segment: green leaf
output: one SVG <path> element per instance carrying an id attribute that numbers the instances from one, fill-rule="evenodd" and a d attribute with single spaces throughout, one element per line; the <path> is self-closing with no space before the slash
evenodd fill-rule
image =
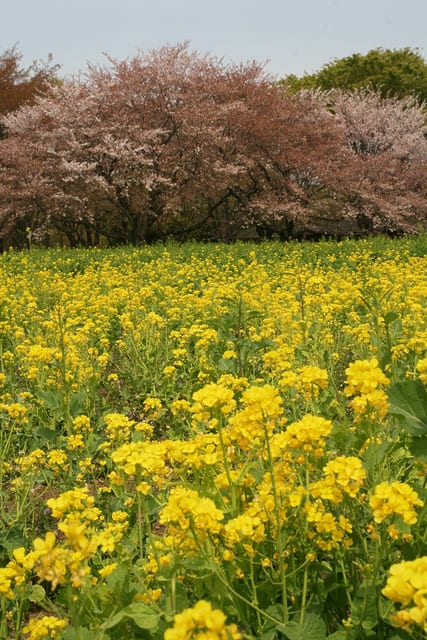
<path id="1" fill-rule="evenodd" d="M 386 457 L 388 450 L 391 448 L 392 444 L 386 441 L 379 444 L 373 441 L 368 446 L 363 454 L 363 460 L 366 464 L 367 468 L 372 469 L 378 468 L 379 466 Z"/>
<path id="2" fill-rule="evenodd" d="M 13 529 L 9 540 L 6 536 L 10 533 L 11 529 L 4 529 L 2 532 L 5 538 L 0 541 L 0 548 L 7 549 L 8 553 L 12 553 L 14 549 L 16 549 L 20 547 L 24 547 L 26 543 L 25 539 L 18 535 L 14 534 Z"/>
<path id="3" fill-rule="evenodd" d="M 34 428 L 34 433 L 44 442 L 52 442 L 56 441 L 57 435 L 55 431 L 54 425 L 52 425 L 52 428 L 47 427 L 43 426 L 40 426 L 35 429 Z"/>
<path id="4" fill-rule="evenodd" d="M 100 629 L 104 630 L 112 628 L 118 624 L 124 619 L 125 615 L 125 611 L 123 608 L 122 610 L 110 618 L 105 621 L 100 625 Z"/>
<path id="5" fill-rule="evenodd" d="M 46 593 L 44 588 L 40 585 L 32 585 L 31 588 L 30 592 L 28 596 L 28 599 L 30 602 L 38 604 L 43 602 L 44 601 L 46 597 Z"/>
<path id="6" fill-rule="evenodd" d="M 67 627 L 61 636 L 65 640 L 94 640 L 94 632 L 86 627 Z"/>
<path id="7" fill-rule="evenodd" d="M 366 633 L 365 635 L 368 637 L 368 632 L 374 629 L 378 623 L 377 600 L 376 602 L 375 591 L 373 587 L 372 588 L 362 584 L 358 590 L 353 602 L 351 609 L 351 616 L 354 625 L 359 625 L 364 629 Z"/>
<path id="8" fill-rule="evenodd" d="M 147 604 L 142 602 L 136 602 L 126 607 L 125 612 L 126 617 L 130 618 L 140 629 L 153 630 L 157 628 L 159 621 L 159 615 L 153 611 L 151 607 Z"/>
<path id="9" fill-rule="evenodd" d="M 75 417 L 83 411 L 86 394 L 84 391 L 72 394 L 70 401 L 70 408 L 69 406 L 71 416 Z"/>
<path id="10" fill-rule="evenodd" d="M 408 433 L 419 436 L 427 435 L 427 392 L 425 387 L 420 380 L 406 380 L 393 384 L 390 388 L 388 394 L 388 398 L 390 405 L 389 413 L 399 418 L 402 422 L 403 426 Z"/>
<path id="11" fill-rule="evenodd" d="M 231 372 L 235 368 L 235 364 L 233 360 L 229 360 L 221 359 L 218 362 L 218 370 L 221 372 Z"/>
<path id="12" fill-rule="evenodd" d="M 273 629 L 270 629 L 262 634 L 260 640 L 276 640 L 277 638 L 277 631 Z"/>
<path id="13" fill-rule="evenodd" d="M 103 630 L 110 629 L 116 626 L 126 618 L 131 619 L 138 628 L 148 630 L 154 630 L 158 627 L 159 621 L 159 615 L 153 611 L 149 605 L 143 602 L 136 602 L 129 605 L 107 620 L 100 626 Z"/>
<path id="14" fill-rule="evenodd" d="M 415 437 L 409 447 L 411 452 L 414 457 L 423 461 L 427 463 L 427 436 L 423 437 Z"/>
<path id="15" fill-rule="evenodd" d="M 399 319 L 399 315 L 394 311 L 388 311 L 390 312 L 386 313 L 383 319 L 385 324 L 388 325 L 389 325 L 396 320 Z"/>
<path id="16" fill-rule="evenodd" d="M 306 614 L 306 615 L 302 624 L 295 621 L 291 621 L 287 624 L 278 626 L 279 630 L 290 640 L 326 640 L 326 627 L 324 622 L 320 617 L 315 614 Z"/>
<path id="17" fill-rule="evenodd" d="M 48 390 L 49 391 L 39 391 L 37 395 L 44 403 L 49 409 L 57 411 L 61 409 L 62 405 L 62 400 L 59 394 Z"/>

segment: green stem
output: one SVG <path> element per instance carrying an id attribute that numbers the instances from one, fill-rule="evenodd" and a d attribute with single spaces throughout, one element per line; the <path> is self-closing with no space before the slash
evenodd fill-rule
<path id="1" fill-rule="evenodd" d="M 65 333 L 63 321 L 59 307 L 56 308 L 59 334 L 59 338 L 61 355 L 60 370 L 63 394 L 63 403 L 67 430 L 67 434 L 70 435 L 71 433 L 70 397 L 69 390 L 69 386 L 67 382 L 66 369 L 66 356 L 65 337 Z"/>
<path id="2" fill-rule="evenodd" d="M 305 568 L 304 573 L 303 582 L 302 599 L 300 616 L 299 623 L 302 625 L 304 621 L 305 611 L 306 601 L 307 597 L 308 577 L 308 564 Z"/>
<path id="3" fill-rule="evenodd" d="M 233 588 L 226 578 L 224 578 L 216 562 L 212 561 L 212 556 L 206 552 L 198 537 L 193 524 L 190 518 L 190 528 L 193 534 L 193 536 L 201 555 L 210 561 L 212 571 L 224 586 L 227 594 L 231 593 L 231 594 L 239 599 L 255 611 L 257 615 L 257 619 L 261 622 L 261 617 L 277 625 L 279 625 L 283 622 L 275 618 L 259 607 L 256 595 L 253 600 L 249 600 Z"/>
<path id="4" fill-rule="evenodd" d="M 219 417 L 218 422 L 218 431 L 221 449 L 222 452 L 225 471 L 231 494 L 231 513 L 233 517 L 236 512 L 237 505 L 236 488 L 235 484 L 232 479 L 230 469 L 228 462 L 227 452 L 226 450 L 222 432 L 221 417 Z"/>
<path id="5" fill-rule="evenodd" d="M 343 557 L 341 553 L 339 553 L 339 564 L 341 569 L 343 582 L 345 587 L 346 597 L 348 604 L 350 608 L 352 607 L 353 603 L 350 593 L 351 588 L 348 581 L 346 573 L 346 569 L 344 563 Z"/>
<path id="6" fill-rule="evenodd" d="M 177 576 L 173 575 L 170 582 L 171 582 L 171 605 L 173 614 L 175 614 L 176 610 L 176 577 Z"/>
<path id="7" fill-rule="evenodd" d="M 253 596 L 253 604 L 254 602 L 257 617 L 258 629 L 261 630 L 262 626 L 262 622 L 260 612 L 256 585 L 254 577 L 254 566 L 252 558 L 250 558 L 250 581 L 251 589 Z"/>
<path id="8" fill-rule="evenodd" d="M 283 623 L 286 624 L 289 619 L 289 614 L 287 600 L 287 589 L 286 568 L 284 560 L 284 547 L 281 535 L 281 528 L 280 505 L 274 474 L 274 467 L 268 431 L 264 422 L 264 430 L 267 449 L 268 460 L 274 501 L 274 509 L 276 522 L 277 536 L 277 547 L 279 558 L 279 566 L 281 585 L 283 613 Z"/>
<path id="9" fill-rule="evenodd" d="M 260 609 L 257 604 L 247 598 L 233 588 L 227 580 L 223 577 L 219 571 L 217 566 L 213 566 L 212 569 L 222 584 L 223 584 L 229 594 L 230 593 L 236 597 L 258 613 L 261 617 L 277 625 L 281 625 L 282 621 L 275 618 L 269 614 L 264 610 Z"/>
<path id="10" fill-rule="evenodd" d="M 0 612 L 1 610 L 0 627 L 0 640 L 6 639 L 7 637 L 7 610 L 5 604 L 5 599 L 1 598 L 1 607 Z M 17 631 L 18 629 L 18 623 L 17 625 Z"/>
<path id="11" fill-rule="evenodd" d="M 4 466 L 5 462 L 8 458 L 9 450 L 12 440 L 14 433 L 14 429 L 13 425 L 9 423 L 7 431 L 7 437 L 4 445 L 2 440 L 0 443 L 0 512 L 3 519 L 6 519 L 4 513 L 4 495 L 3 486 Z M 5 430 L 1 428 L 1 438 Z"/>
<path id="12" fill-rule="evenodd" d="M 306 561 L 304 569 L 303 586 L 301 604 L 300 620 L 300 624 L 303 624 L 305 613 L 306 601 L 307 597 L 308 577 L 308 569 L 309 563 Z M 305 471 L 305 488 L 306 494 L 305 501 L 309 500 L 308 499 L 310 488 L 310 476 L 309 467 L 307 463 Z M 305 518 L 304 527 L 304 539 L 307 540 L 308 538 L 308 532 L 309 526 L 307 518 Z"/>
<path id="13" fill-rule="evenodd" d="M 137 520 L 138 542 L 139 554 L 141 558 L 144 557 L 144 536 L 145 520 L 144 511 L 143 507 L 144 499 L 140 492 L 137 490 Z"/>

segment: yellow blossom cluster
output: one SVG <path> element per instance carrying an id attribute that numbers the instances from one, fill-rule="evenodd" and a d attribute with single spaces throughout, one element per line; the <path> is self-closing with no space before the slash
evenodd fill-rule
<path id="1" fill-rule="evenodd" d="M 159 523 L 168 525 L 168 535 L 163 542 L 168 547 L 177 547 L 182 545 L 188 550 L 199 551 L 198 545 L 208 538 L 213 538 L 222 531 L 222 521 L 224 517 L 223 513 L 209 497 L 201 496 L 196 490 L 177 487 L 171 490 L 168 500 L 159 515 Z"/>
<path id="2" fill-rule="evenodd" d="M 337 504 L 343 500 L 343 493 L 354 499 L 363 485 L 366 478 L 366 472 L 360 459 L 353 456 L 340 456 L 327 463 L 323 469 L 324 478 L 310 485 L 310 492 L 313 497 L 320 497 Z"/>
<path id="3" fill-rule="evenodd" d="M 193 394 L 193 404 L 191 410 L 195 424 L 202 422 L 208 423 L 209 427 L 216 428 L 218 420 L 215 416 L 219 413 L 225 415 L 230 413 L 236 408 L 236 403 L 234 399 L 234 395 L 232 390 L 222 385 L 212 383 L 205 386 Z"/>
<path id="4" fill-rule="evenodd" d="M 296 387 L 303 395 L 306 399 L 317 398 L 320 389 L 325 389 L 328 384 L 328 374 L 326 370 L 317 366 L 311 365 L 307 365 L 299 368 Z"/>
<path id="5" fill-rule="evenodd" d="M 423 383 L 427 385 L 427 357 L 422 359 L 421 359 L 417 362 L 416 369 L 418 373 L 419 378 Z"/>
<path id="6" fill-rule="evenodd" d="M 355 413 L 356 421 L 360 421 L 363 416 L 373 419 L 377 418 L 382 419 L 387 413 L 388 405 L 387 396 L 383 388 L 385 385 L 389 384 L 389 380 L 380 368 L 378 358 L 374 357 L 369 360 L 358 360 L 350 364 L 346 370 L 346 384 L 344 391 L 347 396 L 352 398 L 350 404 Z"/>
<path id="7" fill-rule="evenodd" d="M 427 633 L 427 557 L 425 556 L 409 561 L 405 561 L 395 564 L 390 567 L 389 574 L 386 585 L 382 590 L 384 596 L 402 605 L 402 608 L 397 613 L 392 616 L 392 620 L 395 625 L 409 631 L 418 629 L 421 632 Z"/>
<path id="8" fill-rule="evenodd" d="M 353 528 L 351 522 L 344 516 L 340 514 L 337 518 L 333 513 L 326 511 L 324 504 L 319 500 L 307 502 L 304 507 L 304 512 L 310 527 L 308 534 L 309 538 L 314 541 L 319 548 L 325 551 L 330 551 L 339 544 L 343 544 L 345 547 L 352 546 L 352 539 L 345 534 L 351 534 Z"/>
<path id="9" fill-rule="evenodd" d="M 307 413 L 302 419 L 288 425 L 285 431 L 275 434 L 271 437 L 270 445 L 273 456 L 283 456 L 292 451 L 293 457 L 300 457 L 303 462 L 305 460 L 305 456 L 312 452 L 315 457 L 320 457 L 323 453 L 326 441 L 332 430 L 332 422 L 320 416 L 315 416 Z"/>
<path id="10" fill-rule="evenodd" d="M 224 528 L 225 539 L 227 546 L 232 546 L 245 540 L 248 542 L 262 542 L 265 538 L 265 526 L 260 516 L 249 512 L 229 520 L 226 524 Z"/>
<path id="11" fill-rule="evenodd" d="M 372 509 L 375 521 L 379 524 L 391 516 L 396 515 L 400 516 L 404 522 L 411 525 L 417 522 L 417 514 L 414 508 L 423 506 L 423 502 L 418 495 L 408 484 L 400 482 L 382 482 L 376 486 L 373 495 L 369 498 L 369 503 Z"/>
<path id="12" fill-rule="evenodd" d="M 24 582 L 27 574 L 34 573 L 40 581 L 50 582 L 53 591 L 69 579 L 73 587 L 80 587 L 91 572 L 89 562 L 96 552 L 111 553 L 122 538 L 128 524 L 127 515 L 120 512 L 112 518 L 112 522 L 104 524 L 104 518 L 100 510 L 94 506 L 94 499 L 85 488 L 68 491 L 47 501 L 53 517 L 58 519 L 58 529 L 60 536 L 48 530 L 43 538 L 39 537 L 33 540 L 33 549 L 26 554 L 24 546 L 13 550 L 13 558 L 4 569 L 0 569 L 0 593 L 9 599 L 13 598 L 13 585 L 18 586 Z"/>
<path id="13" fill-rule="evenodd" d="M 276 388 L 271 385 L 264 385 L 260 386 L 251 386 L 243 391 L 241 400 L 243 407 L 228 419 L 229 426 L 228 435 L 230 442 L 236 441 L 242 450 L 257 449 L 265 440 L 266 436 L 272 433 L 276 422 L 283 414 L 282 404 L 283 402 Z"/>
<path id="14" fill-rule="evenodd" d="M 44 616 L 40 618 L 33 618 L 24 626 L 23 631 L 26 635 L 27 640 L 46 640 L 46 638 L 53 639 L 61 637 L 58 634 L 67 626 L 67 622 L 54 616 Z"/>
<path id="15" fill-rule="evenodd" d="M 164 636 L 164 640 L 240 640 L 242 637 L 235 624 L 226 625 L 226 617 L 222 611 L 218 609 L 213 609 L 210 603 L 206 601 L 199 600 L 193 608 L 189 608 L 180 613 L 175 616 L 173 628 L 167 629 Z"/>
<path id="16" fill-rule="evenodd" d="M 5 414 L 13 421 L 19 424 L 26 424 L 28 421 L 28 417 L 27 415 L 28 411 L 26 407 L 20 403 L 14 402 L 9 404 L 5 403 L 0 403 L 0 412 Z"/>
<path id="17" fill-rule="evenodd" d="M 139 441 L 137 442 L 130 442 L 123 445 L 111 453 L 111 459 L 116 465 L 118 470 L 122 471 L 127 477 L 135 477 L 140 483 L 143 479 L 159 486 L 164 486 L 167 480 L 169 473 L 167 466 L 167 458 L 166 453 L 168 446 L 167 441 L 157 442 L 149 442 Z"/>

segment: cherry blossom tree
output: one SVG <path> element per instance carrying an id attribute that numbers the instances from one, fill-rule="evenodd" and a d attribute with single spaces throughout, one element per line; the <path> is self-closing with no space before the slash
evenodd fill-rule
<path id="1" fill-rule="evenodd" d="M 377 223 L 385 225 L 382 231 L 412 231 L 418 226 L 425 229 L 427 211 L 426 207 L 427 185 L 427 126 L 423 105 L 419 105 L 413 98 L 403 98 L 383 97 L 377 92 L 340 92 L 327 93 L 326 98 L 332 105 L 337 118 L 344 126 L 347 143 L 359 159 L 357 176 L 354 181 L 354 189 L 370 201 L 371 208 L 377 211 Z"/>
<path id="2" fill-rule="evenodd" d="M 346 235 L 374 230 L 411 230 L 408 211 L 422 217 L 423 172 L 425 168 L 422 126 L 416 105 L 382 101 L 371 96 L 334 95 L 331 110 L 331 94 L 304 91 L 291 95 L 283 85 L 274 83 L 257 63 L 226 65 L 221 60 L 191 52 L 186 44 L 142 53 L 127 61 L 108 60 L 106 66 L 90 66 L 86 75 L 54 87 L 48 95 L 4 118 L 9 136 L 0 142 L 0 236 L 6 242 L 21 243 L 29 227 L 35 239 L 49 238 L 66 239 L 69 244 L 94 244 L 103 239 L 112 244 L 130 242 L 135 244 L 173 236 L 179 239 L 190 237 L 230 240 L 243 228 L 252 225 L 285 238 L 309 235 Z"/>
<path id="3" fill-rule="evenodd" d="M 56 75 L 59 69 L 59 65 L 54 65 L 51 55 L 46 62 L 36 61 L 26 68 L 22 66 L 22 56 L 15 45 L 14 47 L 7 49 L 0 54 L 0 115 L 9 113 L 17 109 L 22 105 L 34 103 L 37 96 L 44 92 L 52 83 L 56 81 Z M 7 132 L 0 126 L 0 137 L 4 136 Z"/>
<path id="4" fill-rule="evenodd" d="M 90 67 L 86 79 L 66 83 L 54 89 L 51 96 L 39 100 L 34 107 L 22 109 L 7 118 L 9 136 L 2 146 L 0 159 L 3 182 L 3 218 L 18 220 L 33 229 L 36 237 L 53 228 L 66 235 L 71 244 L 97 241 L 102 234 L 112 242 L 141 242 L 172 233 L 181 236 L 203 228 L 205 233 L 227 239 L 232 230 L 283 211 L 283 200 L 294 201 L 295 212 L 304 200 L 303 191 L 318 185 L 318 173 L 324 173 L 325 142 L 331 152 L 333 120 L 319 105 L 315 111 L 313 102 L 285 95 L 282 88 L 274 86 L 257 63 L 226 66 L 216 59 L 190 52 L 185 44 L 150 52 L 128 61 L 109 60 L 109 67 Z M 306 141 L 305 153 L 301 151 L 301 135 Z M 28 181 L 20 182 L 23 174 L 28 175 Z"/>
<path id="5" fill-rule="evenodd" d="M 333 104 L 333 110 L 345 126 L 347 140 L 353 150 L 359 155 L 365 156 L 389 152 L 404 161 L 421 161 L 425 158 L 426 146 L 425 137 L 427 133 L 426 119 L 422 107 L 412 98 L 384 98 L 379 93 L 367 91 L 350 92 L 338 91 L 327 93 L 325 98 Z"/>

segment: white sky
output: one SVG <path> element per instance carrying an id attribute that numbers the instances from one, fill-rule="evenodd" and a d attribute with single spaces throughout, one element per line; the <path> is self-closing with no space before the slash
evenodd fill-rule
<path id="1" fill-rule="evenodd" d="M 267 72 L 280 77 L 289 73 L 300 75 L 318 70 L 328 61 L 356 53 L 365 53 L 374 48 L 418 48 L 427 59 L 427 0 L 128 0 L 0 0 L 0 52 L 16 44 L 23 57 L 23 64 L 28 65 L 35 59 L 46 60 L 49 53 L 53 54 L 54 62 L 61 65 L 60 76 L 70 75 L 86 68 L 86 63 L 102 62 L 104 52 L 118 59 L 130 58 L 140 49 L 150 49 L 189 40 L 191 49 L 221 57 L 227 62 L 242 62 L 254 59 L 266 65 Z"/>

